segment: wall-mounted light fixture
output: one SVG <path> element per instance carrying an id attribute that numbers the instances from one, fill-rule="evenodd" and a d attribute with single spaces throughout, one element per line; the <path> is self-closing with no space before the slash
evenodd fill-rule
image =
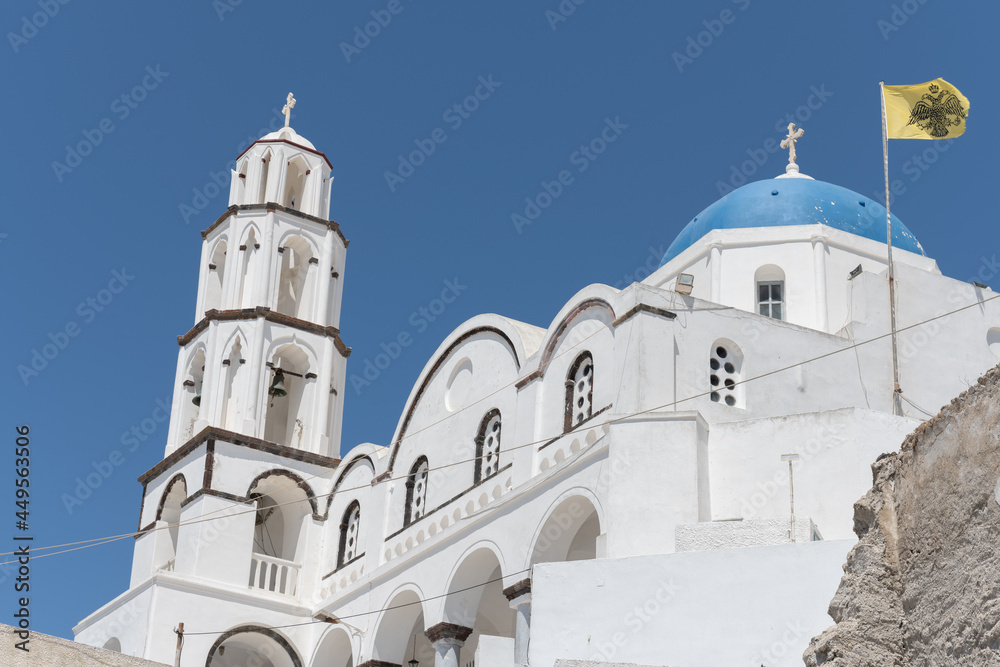
<path id="1" fill-rule="evenodd" d="M 694 277 L 692 274 L 682 273 L 678 275 L 678 276 L 675 282 L 674 291 L 683 295 L 690 295 L 693 289 Z"/>

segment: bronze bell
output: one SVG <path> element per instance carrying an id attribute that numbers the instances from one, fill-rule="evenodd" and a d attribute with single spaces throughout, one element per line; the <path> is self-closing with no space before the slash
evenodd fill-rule
<path id="1" fill-rule="evenodd" d="M 198 385 L 196 389 L 196 393 L 192 400 L 193 405 L 200 407 L 201 402 L 202 390 L 201 385 Z"/>
<path id="2" fill-rule="evenodd" d="M 275 397 L 282 397 L 287 396 L 287 390 L 284 384 L 284 373 L 280 370 L 275 371 L 274 378 L 268 390 L 268 395 Z"/>

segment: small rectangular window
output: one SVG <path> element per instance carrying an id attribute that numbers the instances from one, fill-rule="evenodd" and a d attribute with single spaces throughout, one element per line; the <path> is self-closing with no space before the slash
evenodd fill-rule
<path id="1" fill-rule="evenodd" d="M 783 281 L 772 281 L 768 282 L 757 282 L 758 313 L 765 316 L 780 320 L 784 320 L 783 295 Z"/>

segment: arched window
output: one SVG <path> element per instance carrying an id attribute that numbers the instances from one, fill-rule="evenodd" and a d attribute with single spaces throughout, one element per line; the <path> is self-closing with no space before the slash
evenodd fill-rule
<path id="1" fill-rule="evenodd" d="M 202 399 L 202 388 L 205 365 L 205 350 L 199 348 L 192 358 L 188 367 L 187 376 L 183 383 L 184 390 L 181 401 L 180 418 L 179 424 L 182 442 L 189 440 L 194 434 L 194 424 L 199 418 Z"/>
<path id="2" fill-rule="evenodd" d="M 314 278 L 317 270 L 310 245 L 300 236 L 292 236 L 284 241 L 284 246 L 279 249 L 281 253 L 281 263 L 276 310 L 281 313 L 302 319 L 312 318 L 311 307 Z"/>
<path id="3" fill-rule="evenodd" d="M 227 244 L 225 240 L 221 240 L 216 244 L 208 266 L 208 276 L 204 307 L 205 312 L 214 309 L 221 309 L 222 305 L 223 286 L 227 249 Z"/>
<path id="4" fill-rule="evenodd" d="M 306 554 L 307 525 L 315 510 L 308 487 L 300 478 L 286 471 L 274 470 L 262 474 L 252 482 L 245 496 L 256 505 L 249 584 L 253 588 L 292 596 L 296 595 L 300 566 Z"/>
<path id="5" fill-rule="evenodd" d="M 355 501 L 350 504 L 345 512 L 341 526 L 340 544 L 337 563 L 339 567 L 349 563 L 359 556 L 360 506 L 359 501 Z"/>
<path id="6" fill-rule="evenodd" d="M 309 359 L 304 350 L 292 343 L 279 348 L 269 364 L 270 373 L 265 373 L 267 409 L 265 419 L 264 440 L 303 450 L 308 444 L 307 431 L 312 429 L 310 420 L 316 374 L 309 373 Z"/>
<path id="7" fill-rule="evenodd" d="M 285 187 L 281 203 L 284 206 L 298 210 L 302 212 L 304 208 L 302 199 L 305 192 L 306 176 L 309 170 L 305 162 L 299 155 L 288 162 Z"/>
<path id="8" fill-rule="evenodd" d="M 266 203 L 267 188 L 269 173 L 269 167 L 271 159 L 271 153 L 268 151 L 262 159 L 259 182 L 258 187 L 258 191 L 255 203 Z"/>
<path id="9" fill-rule="evenodd" d="M 235 186 L 235 197 L 232 203 L 237 205 L 246 204 L 246 193 L 248 166 L 250 159 L 245 159 L 239 169 L 239 170 L 235 177 L 236 181 Z"/>
<path id="10" fill-rule="evenodd" d="M 243 256 L 242 269 L 242 275 L 237 277 L 241 280 L 238 303 L 238 307 L 242 309 L 255 307 L 255 291 L 256 271 L 260 246 L 254 229 L 250 229 L 245 242 L 239 249 Z"/>
<path id="11" fill-rule="evenodd" d="M 421 456 L 412 467 L 406 485 L 407 489 L 404 519 L 404 525 L 408 525 L 422 517 L 427 511 L 426 503 L 427 487 L 429 467 L 427 457 Z"/>
<path id="12" fill-rule="evenodd" d="M 243 394 L 242 387 L 243 373 L 242 369 L 245 361 L 242 356 L 242 343 L 238 335 L 227 357 L 223 362 L 225 372 L 225 382 L 220 427 L 224 429 L 235 430 L 239 427 L 242 410 L 242 400 Z"/>
<path id="13" fill-rule="evenodd" d="M 589 351 L 580 354 L 576 359 L 570 369 L 566 382 L 566 401 L 564 423 L 564 431 L 568 431 L 591 417 L 593 413 L 593 388 L 594 366 L 592 356 Z"/>
<path id="14" fill-rule="evenodd" d="M 187 495 L 185 478 L 181 475 L 176 475 L 168 484 L 166 490 L 161 498 L 159 512 L 159 520 L 167 526 L 165 538 L 160 538 L 163 542 L 163 548 L 157 550 L 158 561 L 157 568 L 173 572 L 177 550 L 179 525 L 181 517 L 181 506 Z"/>
<path id="15" fill-rule="evenodd" d="M 742 351 L 731 341 L 725 340 L 718 340 L 713 346 L 710 353 L 709 370 L 710 397 L 711 401 L 724 404 L 730 407 L 744 407 L 744 395 L 743 386 L 740 382 L 743 359 Z"/>
<path id="16" fill-rule="evenodd" d="M 785 278 L 783 270 L 777 266 L 772 264 L 760 267 L 755 273 L 756 295 L 756 307 L 758 314 L 780 320 L 787 320 L 787 315 L 785 305 Z"/>
<path id="17" fill-rule="evenodd" d="M 499 462 L 501 435 L 501 416 L 499 410 L 493 409 L 486 414 L 481 423 L 479 431 L 475 439 L 476 447 L 475 484 L 477 484 L 497 473 L 499 469 Z"/>

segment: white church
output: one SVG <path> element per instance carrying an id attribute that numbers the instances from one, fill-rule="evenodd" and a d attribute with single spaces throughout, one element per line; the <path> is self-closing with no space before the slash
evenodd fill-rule
<path id="1" fill-rule="evenodd" d="M 173 665 L 179 624 L 184 623 L 182 667 L 550 667 L 584 661 L 689 667 L 798 665 L 810 638 L 832 623 L 826 612 L 854 538 L 851 506 L 871 485 L 870 465 L 1000 358 L 1000 304 L 986 286 L 945 277 L 903 223 L 892 217 L 899 393 L 894 390 L 885 207 L 863 195 L 801 174 L 792 154 L 785 174 L 743 186 L 708 206 L 684 227 L 651 277 L 620 290 L 598 284 L 582 287 L 544 327 L 488 313 L 471 318 L 446 337 L 415 380 L 390 443 L 354 445 L 340 457 L 346 370 L 350 351 L 339 332 L 348 239 L 331 216 L 331 162 L 289 126 L 260 138 L 238 158 L 226 211 L 203 232 L 195 322 L 181 337 L 165 457 L 139 479 L 144 488 L 129 588 L 75 626 L 76 641 Z"/>

